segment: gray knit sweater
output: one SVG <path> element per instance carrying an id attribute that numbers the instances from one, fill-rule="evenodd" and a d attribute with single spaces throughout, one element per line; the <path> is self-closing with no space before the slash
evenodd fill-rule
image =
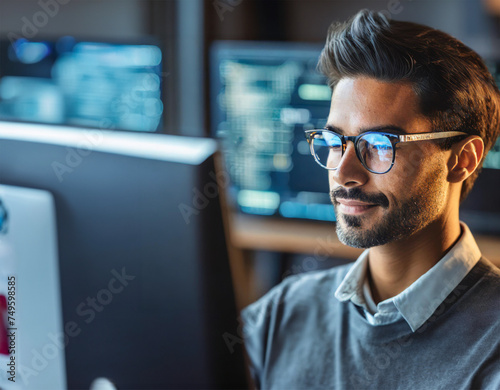
<path id="1" fill-rule="evenodd" d="M 290 277 L 243 311 L 245 345 L 252 365 L 252 372 L 258 388 L 283 390 L 302 389 L 454 389 L 500 389 L 500 270 L 483 257 L 437 309 L 427 322 L 413 333 L 405 320 L 375 327 L 367 322 L 360 308 L 349 301 L 340 303 L 333 295 L 351 266 L 346 266 Z"/>

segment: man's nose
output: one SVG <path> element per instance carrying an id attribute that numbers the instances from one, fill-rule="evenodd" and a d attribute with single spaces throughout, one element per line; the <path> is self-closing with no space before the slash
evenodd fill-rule
<path id="1" fill-rule="evenodd" d="M 352 142 L 348 141 L 345 151 L 336 170 L 333 171 L 333 178 L 336 183 L 345 187 L 356 187 L 365 184 L 369 177 L 369 171 L 365 169 L 358 157 L 357 157 L 354 145 Z"/>

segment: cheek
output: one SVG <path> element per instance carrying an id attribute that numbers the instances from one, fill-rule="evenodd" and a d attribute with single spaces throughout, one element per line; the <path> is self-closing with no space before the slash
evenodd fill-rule
<path id="1" fill-rule="evenodd" d="M 389 199 L 392 204 L 398 205 L 411 198 L 422 198 L 434 203 L 442 203 L 439 198 L 446 195 L 446 191 L 444 187 L 446 180 L 446 173 L 445 164 L 439 155 L 431 156 L 423 154 L 421 150 L 416 150 L 409 153 L 406 160 L 396 168 L 396 164 L 393 169 L 390 173 L 390 180 L 387 184 L 387 191 L 383 192 Z"/>
<path id="2" fill-rule="evenodd" d="M 400 179 L 399 175 L 391 170 L 390 172 L 382 175 L 373 175 L 372 179 L 370 183 L 370 190 L 369 192 L 377 194 L 382 194 L 386 196 L 389 201 L 389 206 L 390 208 L 398 205 L 400 199 L 405 196 L 408 192 L 408 185 L 405 181 Z"/>
<path id="3" fill-rule="evenodd" d="M 412 148 L 408 148 L 404 151 L 400 149 L 396 152 L 395 164 L 392 169 L 391 174 L 393 170 L 397 174 L 400 179 L 408 180 L 413 178 L 419 174 L 422 170 L 426 162 L 430 159 L 422 147 L 417 145 L 417 146 Z"/>

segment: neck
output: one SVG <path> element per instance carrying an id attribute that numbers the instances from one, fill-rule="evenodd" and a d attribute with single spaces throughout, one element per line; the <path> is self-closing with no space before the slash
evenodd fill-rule
<path id="1" fill-rule="evenodd" d="M 406 239 L 370 249 L 369 256 L 368 275 L 374 302 L 376 303 L 392 297 L 403 291 L 437 263 L 451 248 L 460 237 L 461 231 L 457 212 L 456 217 L 443 220 L 437 220 Z"/>

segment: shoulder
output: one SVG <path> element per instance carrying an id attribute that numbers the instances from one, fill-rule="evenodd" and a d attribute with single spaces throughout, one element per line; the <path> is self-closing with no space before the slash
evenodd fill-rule
<path id="1" fill-rule="evenodd" d="M 475 268 L 478 268 L 478 279 L 474 289 L 476 298 L 481 301 L 483 305 L 487 305 L 488 303 L 493 307 L 496 314 L 500 319 L 500 312 L 498 309 L 498 303 L 500 296 L 500 269 L 495 265 L 483 257 L 478 263 Z"/>
<path id="2" fill-rule="evenodd" d="M 317 271 L 291 276 L 285 279 L 278 285 L 273 288 L 264 296 L 254 303 L 246 307 L 242 312 L 242 318 L 246 324 L 255 324 L 264 321 L 269 318 L 272 312 L 276 310 L 281 312 L 288 311 L 303 305 L 309 306 L 313 303 L 319 303 L 324 299 L 331 298 L 349 270 L 352 264 L 348 264 L 342 266 L 336 267 L 326 270 Z"/>
<path id="3" fill-rule="evenodd" d="M 319 312 L 332 309 L 336 307 L 334 293 L 351 266 L 351 264 L 322 271 L 311 272 L 288 277 L 256 302 L 246 307 L 241 313 L 241 318 L 243 322 L 243 337 L 246 351 L 251 363 L 249 368 L 258 387 L 266 366 L 272 358 L 270 351 L 281 350 L 287 339 L 298 339 L 300 334 L 306 334 L 308 330 L 317 329 L 317 324 L 313 319 L 310 323 L 307 318 L 324 318 Z"/>
<path id="4" fill-rule="evenodd" d="M 471 275 L 475 273 L 476 275 L 477 281 L 483 291 L 488 290 L 492 291 L 497 294 L 500 294 L 500 269 L 483 256 L 470 273 Z"/>
<path id="5" fill-rule="evenodd" d="M 482 266 L 485 271 L 485 277 L 489 279 L 499 280 L 500 278 L 500 269 L 486 258 L 482 257 L 480 261 L 480 262 Z"/>
<path id="6" fill-rule="evenodd" d="M 476 329 L 482 329 L 483 333 L 487 329 L 496 334 L 494 336 L 498 341 L 498 333 L 500 330 L 500 312 L 498 309 L 498 304 L 500 297 L 500 269 L 486 259 L 482 257 L 472 269 L 443 303 L 443 305 L 450 304 L 453 312 L 461 312 L 469 318 L 474 318 Z"/>

